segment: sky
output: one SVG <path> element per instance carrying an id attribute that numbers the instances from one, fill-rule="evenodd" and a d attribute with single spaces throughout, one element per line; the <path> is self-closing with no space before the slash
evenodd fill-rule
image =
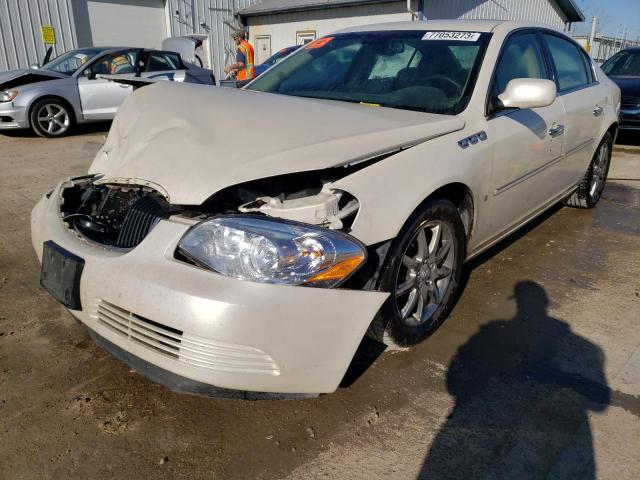
<path id="1" fill-rule="evenodd" d="M 634 40 L 640 39 L 640 0 L 573 0 L 582 11 L 585 17 L 585 21 L 580 24 L 574 24 L 576 33 L 583 34 L 589 34 L 591 26 L 591 19 L 595 14 L 598 18 L 598 23 L 597 32 L 609 36 L 615 36 L 622 37 L 625 27 L 627 31 L 627 38 Z"/>

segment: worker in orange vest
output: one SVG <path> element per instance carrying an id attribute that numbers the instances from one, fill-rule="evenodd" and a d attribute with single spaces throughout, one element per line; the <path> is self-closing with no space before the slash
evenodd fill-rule
<path id="1" fill-rule="evenodd" d="M 237 48 L 235 63 L 229 66 L 224 69 L 225 73 L 230 74 L 235 73 L 236 80 L 241 81 L 245 81 L 255 78 L 254 57 L 254 50 L 251 44 L 246 41 L 244 32 L 240 31 L 235 31 L 232 36 Z"/>

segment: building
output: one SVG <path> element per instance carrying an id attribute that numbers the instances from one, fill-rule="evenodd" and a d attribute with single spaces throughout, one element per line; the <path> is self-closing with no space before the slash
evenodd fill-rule
<path id="1" fill-rule="evenodd" d="M 591 46 L 589 46 L 589 36 L 583 35 L 578 35 L 573 38 L 584 47 L 591 55 L 594 60 L 599 64 L 601 64 L 619 51 L 626 48 L 640 46 L 640 40 L 634 40 L 623 38 L 625 37 L 619 38 L 602 35 L 596 35 Z"/>
<path id="2" fill-rule="evenodd" d="M 42 26 L 52 26 L 55 38 L 53 56 L 75 48 L 91 46 L 124 46 L 159 47 L 165 37 L 198 34 L 205 37 L 204 64 L 213 68 L 217 78 L 223 78 L 223 66 L 233 62 L 234 48 L 230 35 L 233 30 L 248 26 L 251 40 L 254 44 L 258 63 L 280 48 L 294 44 L 303 44 L 337 29 L 360 24 L 412 19 L 405 0 L 261 0 L 143 0 L 0 0 L 0 71 L 25 67 L 43 60 L 46 48 L 41 30 Z M 583 16 L 571 0 L 413 0 L 412 9 L 423 10 L 427 18 L 490 18 L 535 20 L 561 28 L 570 22 L 583 21 Z"/>
<path id="3" fill-rule="evenodd" d="M 584 20 L 583 15 L 572 0 L 412 0 L 410 4 L 414 13 L 410 13 L 406 0 L 263 0 L 238 11 L 249 30 L 250 41 L 255 45 L 257 63 L 267 58 L 278 49 L 297 44 L 301 45 L 336 30 L 364 24 L 408 20 L 420 16 L 427 19 L 449 19 L 453 18 L 470 19 L 526 20 L 548 24 L 559 29 L 569 29 L 571 22 L 580 22 Z"/>
<path id="4" fill-rule="evenodd" d="M 206 34 L 208 41 L 205 50 L 209 53 L 204 63 L 213 67 L 217 77 L 221 77 L 226 57 L 233 51 L 230 35 L 232 29 L 241 27 L 237 11 L 252 4 L 257 0 L 0 0 L 0 71 L 26 67 L 43 59 L 46 49 L 41 33 L 41 26 L 52 26 L 55 34 L 54 56 L 75 48 L 91 46 L 136 46 L 154 48 L 160 47 L 162 40 L 170 36 L 180 36 L 194 34 Z"/>

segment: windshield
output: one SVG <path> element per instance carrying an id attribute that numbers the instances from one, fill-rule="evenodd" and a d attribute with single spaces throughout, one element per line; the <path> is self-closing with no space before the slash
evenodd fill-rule
<path id="1" fill-rule="evenodd" d="M 75 50 L 61 55 L 41 67 L 41 69 L 46 70 L 53 71 L 69 75 L 71 75 L 85 64 L 99 52 L 91 49 L 85 50 Z"/>
<path id="2" fill-rule="evenodd" d="M 612 76 L 640 76 L 640 51 L 622 51 L 612 57 L 601 67 L 605 74 Z"/>
<path id="3" fill-rule="evenodd" d="M 466 32 L 389 31 L 385 32 L 364 32 L 341 34 L 322 38 L 310 43 L 295 55 L 278 64 L 249 85 L 248 89 L 295 96 L 355 102 L 370 105 L 445 114 L 457 114 L 465 108 L 471 95 L 480 63 L 490 34 Z"/>

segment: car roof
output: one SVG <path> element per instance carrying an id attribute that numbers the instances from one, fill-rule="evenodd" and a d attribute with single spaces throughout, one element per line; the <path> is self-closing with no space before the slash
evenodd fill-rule
<path id="1" fill-rule="evenodd" d="M 530 22 L 516 21 L 486 20 L 462 20 L 430 20 L 418 22 L 414 21 L 392 22 L 375 24 L 352 27 L 340 30 L 334 33 L 366 32 L 369 31 L 386 31 L 409 30 L 428 31 L 433 30 L 456 31 L 491 32 L 498 27 L 502 27 L 508 30 L 527 27 L 533 27 L 554 29 L 554 27 L 547 25 Z"/>
<path id="2" fill-rule="evenodd" d="M 128 47 L 87 47 L 83 48 L 79 48 L 72 51 L 91 51 L 99 53 L 100 52 L 119 50 L 127 48 Z"/>

